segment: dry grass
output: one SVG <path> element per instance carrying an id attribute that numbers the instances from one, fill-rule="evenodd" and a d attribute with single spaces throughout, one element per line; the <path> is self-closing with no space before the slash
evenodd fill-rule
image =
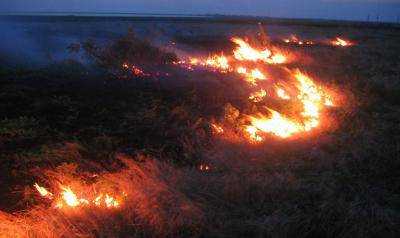
<path id="1" fill-rule="evenodd" d="M 2 194 L 16 193 L 15 197 L 0 196 L 0 205 L 8 211 L 0 213 L 0 236 L 5 237 L 396 237 L 400 234 L 399 175 L 400 164 L 398 83 L 399 69 L 399 34 L 377 29 L 361 31 L 347 27 L 344 32 L 358 41 L 359 45 L 345 50 L 319 46 L 305 49 L 289 48 L 299 55 L 304 55 L 303 68 L 342 96 L 342 107 L 327 112 L 332 125 L 306 137 L 285 141 L 271 137 L 259 145 L 244 142 L 233 129 L 220 136 L 212 135 L 206 121 L 223 117 L 223 108 L 228 102 L 240 110 L 248 106 L 243 101 L 243 88 L 234 79 L 227 82 L 216 81 L 207 73 L 194 73 L 192 78 L 202 78 L 194 82 L 178 79 L 132 85 L 109 82 L 106 86 L 73 84 L 69 90 L 47 78 L 47 72 L 5 72 L 6 79 L 1 81 L 9 90 L 0 94 L 1 99 L 20 98 L 21 102 L 1 103 L 1 110 L 7 118 L 1 118 L 0 140 L 2 150 Z M 68 184 L 78 190 L 88 193 L 107 187 L 117 193 L 124 191 L 128 194 L 120 208 L 111 211 L 98 208 L 58 210 L 37 195 L 31 186 L 36 180 L 53 191 L 59 190 L 59 183 Z M 297 27 L 296 29 L 318 35 L 325 34 L 326 28 Z M 37 78 L 37 82 L 46 82 L 44 89 L 34 85 L 26 86 L 25 77 Z M 208 165 L 211 169 L 207 171 L 199 170 L 198 164 Z M 332 28 L 326 34 L 332 34 L 339 29 Z M 300 67 L 295 64 L 288 67 Z"/>

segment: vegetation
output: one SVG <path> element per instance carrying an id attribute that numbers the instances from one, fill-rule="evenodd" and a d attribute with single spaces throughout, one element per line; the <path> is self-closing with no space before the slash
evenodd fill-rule
<path id="1" fill-rule="evenodd" d="M 134 218 L 125 220 L 116 214 L 95 217 L 96 225 L 87 220 L 70 220 L 70 226 L 55 213 L 51 213 L 67 236 L 166 237 L 397 237 L 400 233 L 400 128 L 399 79 L 400 71 L 400 32 L 384 30 L 378 32 L 368 31 L 362 34 L 353 29 L 348 29 L 349 34 L 354 34 L 360 43 L 356 46 L 345 50 L 319 46 L 299 51 L 315 60 L 307 66 L 307 71 L 318 74 L 345 96 L 345 107 L 332 112 L 334 124 L 331 129 L 314 136 L 293 141 L 284 141 L 272 138 L 259 145 L 224 140 L 213 135 L 208 122 L 222 116 L 228 102 L 240 110 L 243 105 L 239 85 L 212 79 L 208 73 L 193 74 L 188 80 L 171 64 L 177 57 L 136 39 L 131 33 L 105 48 L 100 48 L 90 41 L 83 44 L 82 48 L 92 59 L 101 74 L 85 73 L 91 70 L 75 62 L 68 61 L 37 70 L 13 69 L 0 69 L 0 88 L 0 211 L 11 213 L 38 206 L 32 186 L 36 180 L 45 181 L 50 171 L 68 171 L 70 177 L 77 176 L 76 171 L 112 172 L 115 179 L 134 185 L 139 195 L 128 202 Z M 168 77 L 161 79 L 132 76 L 119 67 L 126 62 L 139 65 L 146 70 L 154 70 L 149 62 L 154 61 L 157 67 L 175 73 L 174 78 Z M 9 232 L 15 221 L 0 212 L 0 231 Z M 57 236 L 56 230 L 48 229 L 40 235 Z M 207 164 L 212 168 L 208 171 L 199 170 L 199 164 Z M 45 209 L 40 208 L 41 221 L 46 220 Z M 125 170 L 126 177 L 118 177 L 118 171 Z M 39 235 L 32 230 L 31 236 Z"/>

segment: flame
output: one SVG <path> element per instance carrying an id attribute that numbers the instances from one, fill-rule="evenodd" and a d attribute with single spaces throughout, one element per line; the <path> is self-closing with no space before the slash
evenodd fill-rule
<path id="1" fill-rule="evenodd" d="M 343 38 L 336 37 L 332 42 L 333 45 L 343 47 L 351 46 L 353 44 L 350 41 L 342 39 Z"/>
<path id="2" fill-rule="evenodd" d="M 303 109 L 301 113 L 301 118 L 287 118 L 280 113 L 271 109 L 268 109 L 271 115 L 269 116 L 264 115 L 250 116 L 250 125 L 246 126 L 245 130 L 253 141 L 263 141 L 262 133 L 269 133 L 282 138 L 287 138 L 301 132 L 305 132 L 317 127 L 320 123 L 320 114 L 324 106 L 329 105 L 334 105 L 329 95 L 316 85 L 311 78 L 298 70 L 291 73 L 297 83 L 296 85 L 299 92 L 296 98 L 303 104 Z M 283 88 L 276 86 L 276 95 L 280 98 L 286 100 L 290 100 L 292 99 Z M 258 102 L 257 92 L 250 95 L 249 99 L 254 102 Z"/>
<path id="3" fill-rule="evenodd" d="M 253 101 L 254 102 L 259 102 L 263 100 L 263 99 L 267 94 L 265 90 L 263 89 L 262 89 L 258 91 L 253 93 L 249 96 L 249 100 Z"/>
<path id="4" fill-rule="evenodd" d="M 308 131 L 316 127 L 319 123 L 320 110 L 322 105 L 323 94 L 309 77 L 297 70 L 294 75 L 298 82 L 298 88 L 300 92 L 298 98 L 303 104 L 304 109 L 302 114 L 306 119 L 304 123 L 305 125 L 305 130 Z"/>
<path id="5" fill-rule="evenodd" d="M 79 205 L 80 205 L 80 199 L 79 201 L 76 195 L 71 189 L 72 188 L 67 187 L 63 187 L 62 189 L 63 191 L 61 192 L 62 198 L 67 205 L 71 207 L 75 207 Z"/>
<path id="6" fill-rule="evenodd" d="M 235 37 L 231 39 L 237 46 L 233 53 L 235 59 L 239 61 L 261 61 L 270 64 L 280 64 L 285 63 L 287 59 L 284 55 L 280 54 L 275 54 L 269 49 L 258 50 L 250 46 L 247 42 L 240 38 Z"/>
<path id="7" fill-rule="evenodd" d="M 229 69 L 229 65 L 228 60 L 223 54 L 221 55 L 215 55 L 211 57 L 209 57 L 206 61 L 206 65 L 210 67 L 219 68 L 223 70 L 227 70 Z"/>
<path id="8" fill-rule="evenodd" d="M 110 208 L 108 207 L 117 207 L 119 206 L 119 202 L 114 198 L 110 196 L 107 193 L 104 200 L 106 207 Z"/>
<path id="9" fill-rule="evenodd" d="M 53 194 L 49 192 L 46 188 L 40 186 L 36 183 L 35 182 L 34 186 L 39 193 L 42 197 L 47 197 L 51 198 L 53 195 Z"/>
<path id="10" fill-rule="evenodd" d="M 321 113 L 324 107 L 335 105 L 332 99 L 321 87 L 316 85 L 312 79 L 298 70 L 288 72 L 293 81 L 293 85 L 298 89 L 294 92 L 292 89 L 289 95 L 284 88 L 277 85 L 272 85 L 278 100 L 293 101 L 298 105 L 297 102 L 301 102 L 301 108 L 292 117 L 287 117 L 277 111 L 267 108 L 269 112 L 267 115 L 259 114 L 255 116 L 250 116 L 250 122 L 243 126 L 244 130 L 253 141 L 261 141 L 264 139 L 263 134 L 269 133 L 282 138 L 287 138 L 298 133 L 307 132 L 319 126 L 321 118 Z M 271 87 L 264 84 L 258 85 L 259 81 L 264 81 L 270 78 L 264 73 L 265 67 L 261 64 L 282 64 L 288 61 L 288 57 L 278 49 L 258 48 L 253 47 L 243 39 L 235 37 L 230 40 L 236 44 L 231 57 L 227 58 L 222 52 L 220 55 L 214 55 L 204 59 L 198 58 L 190 58 L 190 65 L 198 65 L 207 67 L 218 70 L 221 72 L 235 72 L 239 74 L 244 81 L 248 82 L 250 86 L 261 86 L 258 90 L 251 93 L 248 98 L 252 103 L 269 102 L 263 99 L 267 96 L 267 87 Z M 284 42 L 302 45 L 311 45 L 315 42 L 302 40 L 293 35 L 292 37 L 284 40 Z M 223 129 L 218 125 L 210 124 L 215 134 L 223 133 Z M 350 43 L 338 38 L 337 39 L 339 45 L 349 45 Z"/>
<path id="11" fill-rule="evenodd" d="M 276 54 L 272 56 L 270 60 L 268 60 L 269 63 L 274 64 L 282 64 L 286 62 L 287 60 L 287 59 L 284 55 L 280 54 Z"/>
<path id="12" fill-rule="evenodd" d="M 251 70 L 250 73 L 245 67 L 239 66 L 236 71 L 236 72 L 245 76 L 244 79 L 246 81 L 253 85 L 256 85 L 258 80 L 266 80 L 267 78 L 260 70 L 256 68 Z"/>
<path id="13" fill-rule="evenodd" d="M 244 67 L 241 66 L 237 68 L 237 73 L 242 74 L 247 74 L 247 69 Z"/>
<path id="14" fill-rule="evenodd" d="M 285 100 L 289 100 L 290 98 L 290 97 L 286 92 L 285 90 L 279 87 L 276 87 L 276 93 L 278 97 Z"/>
<path id="15" fill-rule="evenodd" d="M 102 194 L 98 195 L 93 199 L 83 197 L 78 197 L 76 193 L 72 189 L 71 187 L 67 186 L 60 185 L 61 190 L 60 195 L 56 197 L 55 206 L 53 207 L 60 209 L 66 207 L 74 208 L 82 206 L 90 206 L 90 205 L 98 207 L 114 208 L 118 208 L 120 205 L 120 201 L 116 197 L 109 194 L 105 194 L 105 196 Z M 41 196 L 51 199 L 55 199 L 54 195 L 44 188 L 35 183 L 34 186 L 37 190 Z"/>
<path id="16" fill-rule="evenodd" d="M 257 133 L 259 130 L 254 126 L 247 126 L 246 129 L 246 131 L 249 135 L 250 139 L 257 142 L 261 142 L 263 139 L 262 137 L 257 134 Z"/>
<path id="17" fill-rule="evenodd" d="M 271 109 L 267 109 L 271 112 L 271 118 L 259 117 L 260 118 L 255 117 L 251 117 L 251 122 L 252 126 L 251 128 L 255 128 L 258 131 L 266 133 L 271 133 L 282 138 L 286 138 L 302 130 L 302 126 L 299 124 L 283 116 L 278 112 Z M 252 135 L 255 133 L 253 129 Z M 259 141 L 258 137 L 256 141 Z M 249 127 L 246 129 L 249 130 Z"/>
<path id="18" fill-rule="evenodd" d="M 212 123 L 211 124 L 212 129 L 215 134 L 220 134 L 224 132 L 224 129 L 219 125 Z"/>

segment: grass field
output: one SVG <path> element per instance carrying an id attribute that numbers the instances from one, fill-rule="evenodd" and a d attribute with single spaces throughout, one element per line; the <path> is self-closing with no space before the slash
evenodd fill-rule
<path id="1" fill-rule="evenodd" d="M 299 56 L 288 68 L 300 68 L 337 92 L 341 106 L 328 111 L 329 123 L 324 130 L 287 140 L 270 136 L 261 143 L 250 143 L 234 134 L 216 135 L 209 126 L 209 121 L 222 121 L 228 104 L 241 112 L 249 110 L 244 83 L 231 75 L 202 71 L 189 72 L 164 63 L 174 61 L 176 55 L 163 52 L 173 49 L 171 45 L 165 48 L 165 42 L 172 42 L 183 51 L 200 53 L 231 49 L 230 36 L 256 36 L 259 28 L 252 23 L 195 23 L 191 22 L 156 26 L 165 29 L 166 41 L 153 40 L 161 49 L 135 41 L 134 48 L 110 48 L 100 54 L 89 41 L 79 50 L 90 60 L 90 64 L 75 60 L 58 61 L 39 68 L 2 66 L 0 72 L 0 237 L 398 237 L 400 233 L 400 43 L 400 29 L 392 26 L 380 27 L 314 24 L 264 25 L 271 36 L 272 43 Z M 55 190 L 58 184 L 73 184 L 82 189 L 102 190 L 106 184 L 114 191 L 128 193 L 120 207 L 111 211 L 82 208 L 68 211 L 58 211 L 44 198 L 39 197 L 33 186 L 35 182 Z M 309 39 L 324 39 L 341 35 L 357 42 L 353 47 L 341 48 L 324 45 L 305 47 L 286 45 L 280 41 L 289 34 L 296 34 Z M 159 70 L 173 75 L 138 79 L 115 69 L 127 59 L 134 63 L 144 63 L 149 71 Z M 138 38 L 145 38 L 146 30 L 140 30 Z M 184 27 L 171 30 L 174 24 Z M 119 38 L 116 34 L 111 41 Z"/>

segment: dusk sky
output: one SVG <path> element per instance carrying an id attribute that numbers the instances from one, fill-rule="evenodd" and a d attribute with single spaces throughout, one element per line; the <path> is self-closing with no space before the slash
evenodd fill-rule
<path id="1" fill-rule="evenodd" d="M 211 14 L 257 15 L 262 16 L 298 18 L 317 18 L 336 19 L 359 20 L 366 20 L 369 14 L 371 20 L 376 20 L 378 15 L 380 21 L 389 21 L 394 22 L 399 21 L 400 15 L 400 0 L 246 0 L 248 1 L 240 0 L 2 0 L 0 3 L 0 12 L 24 12 L 41 11 L 50 12 L 54 11 L 61 12 L 93 12 L 97 11 L 106 12 L 123 12 L 146 13 Z"/>

